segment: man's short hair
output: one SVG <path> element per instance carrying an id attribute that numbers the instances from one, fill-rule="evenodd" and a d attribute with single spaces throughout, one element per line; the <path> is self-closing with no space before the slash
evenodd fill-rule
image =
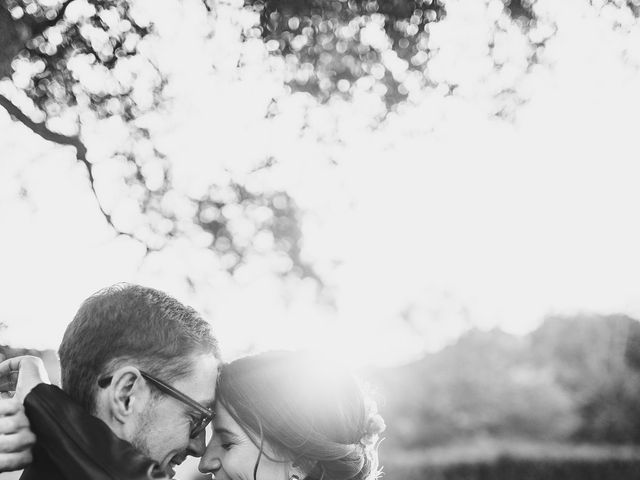
<path id="1" fill-rule="evenodd" d="M 190 356 L 197 353 L 212 354 L 219 359 L 219 347 L 209 324 L 194 310 L 161 291 L 141 286 L 128 284 L 118 284 L 100 291 L 85 300 L 66 330 L 59 351 L 61 367 L 62 388 L 73 398 L 89 411 L 94 413 L 98 378 L 123 365 L 131 364 L 169 382 L 190 374 L 192 368 Z"/>

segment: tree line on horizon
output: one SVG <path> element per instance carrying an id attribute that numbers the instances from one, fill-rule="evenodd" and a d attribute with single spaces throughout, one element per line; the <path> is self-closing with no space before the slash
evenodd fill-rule
<path id="1" fill-rule="evenodd" d="M 454 344 L 408 365 L 369 372 L 369 379 L 377 391 L 388 428 L 384 448 L 388 450 L 408 450 L 451 445 L 485 439 L 520 440 L 534 442 L 554 442 L 633 445 L 640 445 L 640 322 L 625 315 L 548 316 L 538 329 L 523 337 L 508 334 L 500 330 L 482 331 L 475 329 L 466 333 Z"/>

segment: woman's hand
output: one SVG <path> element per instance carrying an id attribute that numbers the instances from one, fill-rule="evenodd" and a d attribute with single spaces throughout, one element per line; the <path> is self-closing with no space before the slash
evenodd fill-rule
<path id="1" fill-rule="evenodd" d="M 50 383 L 48 375 L 41 359 L 33 356 L 21 356 L 8 359 L 0 364 L 0 392 L 4 393 L 11 392 L 15 392 L 13 396 L 21 405 L 24 401 L 24 399 L 35 386 L 41 383 Z"/>
<path id="2" fill-rule="evenodd" d="M 35 443 L 36 439 L 30 428 L 29 422 L 25 414 L 23 405 L 17 400 L 13 398 L 4 398 L 0 400 L 0 472 L 4 472 L 18 470 L 24 468 L 32 462 L 32 447 Z"/>

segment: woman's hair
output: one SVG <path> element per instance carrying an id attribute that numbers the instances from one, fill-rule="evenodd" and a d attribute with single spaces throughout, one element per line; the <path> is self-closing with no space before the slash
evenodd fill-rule
<path id="1" fill-rule="evenodd" d="M 372 401 L 366 397 L 356 379 L 344 369 L 306 353 L 278 351 L 260 354 L 239 359 L 223 366 L 219 378 L 217 398 L 261 451 L 254 469 L 254 480 L 261 455 L 269 456 L 263 449 L 263 443 L 267 443 L 275 452 L 300 466 L 310 480 L 373 480 L 379 475 L 377 446 L 384 424 Z"/>

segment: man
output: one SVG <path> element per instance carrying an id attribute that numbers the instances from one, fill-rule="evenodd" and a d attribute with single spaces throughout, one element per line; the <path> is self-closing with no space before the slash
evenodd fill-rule
<path id="1" fill-rule="evenodd" d="M 135 285 L 117 285 L 99 292 L 85 301 L 66 331 L 59 350 L 63 390 L 90 413 L 104 422 L 116 436 L 130 443 L 157 463 L 171 478 L 175 468 L 188 456 L 202 456 L 205 448 L 204 428 L 211 420 L 219 358 L 219 349 L 210 327 L 195 311 L 162 292 Z M 22 479 L 44 478 L 39 473 L 55 466 L 37 446 L 34 450 L 35 465 L 40 464 L 40 472 L 33 472 L 33 466 L 27 468 Z M 0 451 L 18 450 L 16 439 L 0 436 Z M 26 458 L 11 458 L 15 465 L 23 465 Z M 18 423 L 19 415 L 13 415 L 11 423 Z M 8 469 L 0 462 L 0 472 Z M 2 431 L 2 418 L 0 418 L 0 435 Z"/>

